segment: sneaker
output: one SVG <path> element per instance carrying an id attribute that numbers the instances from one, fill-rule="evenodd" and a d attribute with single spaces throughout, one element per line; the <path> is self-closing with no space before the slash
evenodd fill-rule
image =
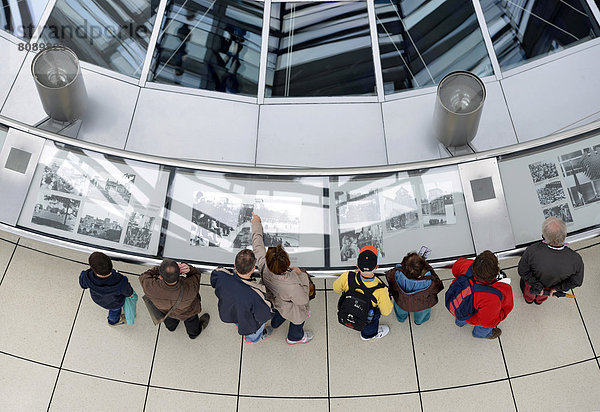
<path id="1" fill-rule="evenodd" d="M 298 341 L 290 341 L 290 340 L 286 338 L 286 340 L 287 344 L 291 345 L 300 344 L 305 344 L 309 342 L 313 339 L 314 336 L 312 332 L 306 331 L 304 331 L 304 335 L 302 339 Z"/>
<path id="2" fill-rule="evenodd" d="M 380 325 L 378 329 L 378 333 L 374 336 L 370 338 L 364 338 L 361 333 L 361 338 L 363 341 L 367 341 L 375 339 L 379 339 L 385 337 L 389 332 L 389 326 L 385 325 Z"/>
<path id="3" fill-rule="evenodd" d="M 126 321 L 124 313 L 121 313 L 119 320 L 116 323 L 112 324 L 109 323 L 109 326 L 113 327 L 115 326 L 122 325 L 126 323 Z"/>
<path id="4" fill-rule="evenodd" d="M 264 330 L 263 328 L 263 333 L 261 337 L 256 342 L 248 341 L 245 335 L 244 340 L 246 343 L 258 343 L 263 341 L 269 338 L 273 333 L 273 328 L 269 326 L 265 326 Z"/>
<path id="5" fill-rule="evenodd" d="M 486 339 L 494 339 L 498 338 L 501 334 L 502 332 L 500 328 L 493 328 L 492 330 L 492 334 Z"/>

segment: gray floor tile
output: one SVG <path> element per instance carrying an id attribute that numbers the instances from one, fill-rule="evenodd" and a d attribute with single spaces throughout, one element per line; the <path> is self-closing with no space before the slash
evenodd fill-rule
<path id="1" fill-rule="evenodd" d="M 175 409 L 179 412 L 217 411 L 221 412 L 236 412 L 237 396 L 227 396 L 203 394 L 190 392 L 150 388 L 148 394 L 145 411 L 148 412 L 163 412 Z"/>
<path id="2" fill-rule="evenodd" d="M 283 411 L 288 412 L 328 412 L 328 399 L 300 399 L 254 398 L 250 398 L 240 397 L 238 412 L 247 412 L 259 410 L 263 412 L 279 412 Z"/>
<path id="3" fill-rule="evenodd" d="M 329 348 L 330 384 L 331 396 L 362 395 L 409 392 L 417 390 L 416 378 L 409 326 L 406 322 L 401 325 L 395 318 L 393 312 L 388 316 L 382 316 L 380 324 L 390 325 L 390 333 L 384 338 L 371 341 L 362 341 L 359 332 L 350 329 L 339 324 L 337 318 L 337 304 L 340 294 L 328 292 L 327 300 L 329 331 Z M 365 352 L 376 357 L 377 361 L 390 366 L 378 368 L 376 374 L 373 370 L 373 366 L 370 362 L 352 361 L 357 355 Z M 358 379 L 355 377 L 372 377 L 375 373 L 379 379 Z"/>
<path id="4" fill-rule="evenodd" d="M 314 332 L 314 339 L 307 344 L 287 345 L 286 339 L 289 322 L 285 323 L 277 329 L 271 337 L 264 342 L 253 344 L 244 343 L 240 393 L 245 395 L 286 396 L 327 396 L 327 335 L 325 325 L 325 292 L 317 292 L 317 297 L 310 302 L 311 315 L 305 322 L 304 330 Z M 288 380 L 291 372 L 302 384 L 273 384 L 273 382 L 284 382 Z"/>
<path id="5" fill-rule="evenodd" d="M 39 411 L 47 409 L 54 386 L 58 372 L 57 369 L 20 359 L 0 353 L 0 409 L 7 411 Z"/>
<path id="6" fill-rule="evenodd" d="M 15 243 L 19 238 L 19 236 L 5 231 L 0 230 L 0 239 L 2 239 Z"/>
<path id="7" fill-rule="evenodd" d="M 583 285 L 573 291 L 575 295 L 588 332 L 593 343 L 596 355 L 600 355 L 600 322 L 597 321 L 600 319 L 600 300 L 598 297 L 598 291 L 600 291 L 600 245 L 579 252 L 583 259 L 585 264 Z"/>
<path id="8" fill-rule="evenodd" d="M 5 317 L 2 323 L 2 332 L 0 336 L 0 350 L 20 356 L 57 366 L 60 365 L 77 310 L 82 291 L 78 283 L 77 277 L 83 268 L 81 265 L 19 247 L 16 251 L 0 288 L 0 311 L 15 315 Z"/>
<path id="9" fill-rule="evenodd" d="M 514 411 L 515 409 L 509 382 L 503 381 L 480 385 L 422 393 L 423 411 L 427 412 L 434 411 L 453 410 L 452 404 L 461 411 L 467 412 L 471 411 L 476 412 L 480 412 L 487 411 L 491 412 L 502 411 Z"/>
<path id="10" fill-rule="evenodd" d="M 14 250 L 15 250 L 16 246 L 15 244 L 0 239 L 0 282 L 4 275 L 6 269 L 8 265 Z"/>
<path id="11" fill-rule="evenodd" d="M 65 371 L 61 371 L 50 406 L 50 411 L 79 411 L 83 412 L 94 411 L 106 411 L 117 412 L 142 411 L 146 393 L 146 387 L 92 377 Z"/>
<path id="12" fill-rule="evenodd" d="M 331 399 L 331 412 L 358 411 L 396 412 L 421 412 L 419 394 L 407 394 L 405 395 L 400 395 L 354 398 L 345 398 Z"/>
<path id="13" fill-rule="evenodd" d="M 18 50 L 18 45 L 4 38 L 0 37 L 0 55 L 3 56 L 3 63 L 0 67 L 0 108 L 1 108 L 6 98 L 17 75 L 22 63 L 28 52 Z"/>

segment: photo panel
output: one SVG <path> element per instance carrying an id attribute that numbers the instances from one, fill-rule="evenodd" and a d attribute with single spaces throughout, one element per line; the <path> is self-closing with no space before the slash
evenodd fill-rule
<path id="1" fill-rule="evenodd" d="M 600 201 L 600 145 L 594 146 L 575 151 L 559 156 L 559 160 L 569 195 L 574 208 L 584 207 Z"/>

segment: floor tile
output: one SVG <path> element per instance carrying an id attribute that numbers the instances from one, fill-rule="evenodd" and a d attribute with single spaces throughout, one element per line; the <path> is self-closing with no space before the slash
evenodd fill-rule
<path id="1" fill-rule="evenodd" d="M 514 403 L 510 387 L 508 380 L 486 384 L 422 393 L 423 412 L 458 409 L 462 412 L 507 411 L 515 411 Z"/>
<path id="2" fill-rule="evenodd" d="M 600 369 L 595 361 L 589 361 L 584 363 L 511 380 L 514 394 L 518 410 L 523 411 L 597 411 L 600 404 Z"/>
<path id="3" fill-rule="evenodd" d="M 13 243 L 17 241 L 19 238 L 19 236 L 12 233 L 0 230 L 0 239 L 3 239 Z"/>
<path id="4" fill-rule="evenodd" d="M 146 386 L 128 384 L 65 371 L 61 371 L 50 406 L 50 411 L 79 411 L 83 412 L 96 411 L 126 412 L 143 410 L 146 391 Z"/>
<path id="5" fill-rule="evenodd" d="M 14 250 L 15 250 L 16 246 L 15 244 L 0 239 L 0 282 L 1 282 Z"/>
<path id="6" fill-rule="evenodd" d="M 20 356 L 57 366 L 60 365 L 77 310 L 82 291 L 76 278 L 84 267 L 79 264 L 52 257 L 30 250 L 19 247 L 16 251 L 0 288 L 0 312 L 16 315 L 5 317 L 2 322 L 2 332 L 0 336 L 0 350 Z"/>
<path id="7" fill-rule="evenodd" d="M 248 412 L 252 411 L 271 412 L 328 412 L 328 399 L 294 399 L 272 398 L 250 398 L 240 397 L 238 412 Z"/>
<path id="8" fill-rule="evenodd" d="M 0 37 L 0 55 L 3 56 L 3 63 L 0 67 L 0 108 L 1 108 L 7 96 L 18 73 L 22 63 L 28 52 L 18 50 L 18 45 L 4 38 Z"/>
<path id="9" fill-rule="evenodd" d="M 64 259 L 74 260 L 83 264 L 87 264 L 89 253 L 71 249 L 55 244 L 39 241 L 24 237 L 22 237 L 19 243 L 20 246 L 38 251 Z"/>
<path id="10" fill-rule="evenodd" d="M 47 409 L 52 393 L 58 372 L 57 369 L 20 359 L 0 353 L 0 409 L 7 411 L 39 411 Z"/>
<path id="11" fill-rule="evenodd" d="M 578 250 L 583 248 L 587 248 L 591 246 L 598 245 L 600 245 L 600 236 L 596 236 L 591 238 L 575 242 L 569 243 L 569 247 L 574 250 Z"/>
<path id="12" fill-rule="evenodd" d="M 439 303 L 432 308 L 431 318 L 427 323 L 417 326 L 413 325 L 413 332 L 419 378 L 421 389 L 435 389 L 477 383 L 490 380 L 507 378 L 506 372 L 498 340 L 475 339 L 472 335 L 472 326 L 468 325 L 460 328 L 455 325 L 455 320 L 444 305 L 444 294 L 451 282 L 444 282 L 445 289 L 438 295 Z M 404 346 L 408 352 L 411 346 Z"/>
<path id="13" fill-rule="evenodd" d="M 354 398 L 345 398 L 331 399 L 331 412 L 360 411 L 394 412 L 421 412 L 419 394 L 408 394 L 406 395 L 400 395 Z"/>
<path id="14" fill-rule="evenodd" d="M 204 412 L 202 411 L 211 412 L 215 411 L 224 412 L 236 412 L 237 396 L 227 396 L 203 394 L 190 392 L 152 388 L 150 387 L 147 398 L 145 412 L 162 412 L 172 410 L 176 407 L 177 412 Z"/>
<path id="15" fill-rule="evenodd" d="M 307 319 L 304 329 L 314 333 L 314 339 L 310 343 L 291 346 L 286 343 L 286 339 L 289 322 L 282 324 L 267 341 L 254 344 L 244 343 L 241 380 L 240 394 L 274 396 L 327 396 L 327 339 L 325 315 L 325 292 L 317 292 L 317 297 L 310 302 L 311 316 Z M 273 384 L 273 382 L 284 382 L 290 378 L 290 370 L 302 384 Z"/>
<path id="16" fill-rule="evenodd" d="M 89 290 L 86 290 L 80 307 L 64 361 L 63 367 L 75 371 L 136 383 L 147 384 L 155 346 L 157 329 L 152 322 L 141 299 L 143 292 L 137 278 L 129 276 L 129 281 L 138 295 L 136 319 L 133 325 L 121 325 L 112 327 L 107 324 L 107 315 L 108 311 L 95 304 L 90 297 Z"/>
<path id="17" fill-rule="evenodd" d="M 340 294 L 328 291 L 327 300 L 329 331 L 329 349 L 330 383 L 331 396 L 360 395 L 365 395 L 408 392 L 417 390 L 416 378 L 410 331 L 408 323 L 400 324 L 395 318 L 393 312 L 388 316 L 382 316 L 380 324 L 390 325 L 390 333 L 384 338 L 371 341 L 362 341 L 359 332 L 350 329 L 339 324 L 337 318 L 337 304 Z M 370 352 L 380 364 L 390 365 L 387 367 L 379 366 L 376 373 L 378 379 L 357 379 L 356 377 L 370 377 L 374 375 L 373 364 L 369 362 L 353 361 L 359 353 Z"/>
<path id="18" fill-rule="evenodd" d="M 593 354 L 585 330 L 575 303 L 572 299 L 564 298 L 550 298 L 542 305 L 526 304 L 520 291 L 518 275 L 516 269 L 511 269 L 505 272 L 511 277 L 515 304 L 513 311 L 501 325 L 502 329 L 501 342 L 510 376 L 534 372 L 567 364 L 591 358 Z"/>
<path id="19" fill-rule="evenodd" d="M 151 380 L 151 385 L 170 388 L 175 388 L 217 393 L 237 394 L 242 338 L 238 334 L 235 326 L 222 323 L 219 318 L 217 307 L 217 300 L 211 287 L 201 286 L 200 293 L 202 301 L 203 313 L 209 313 L 211 318 L 208 328 L 198 337 L 193 340 L 189 339 L 182 322 L 174 332 L 170 332 L 161 324 L 158 346 L 156 351 Z"/>
<path id="20" fill-rule="evenodd" d="M 573 290 L 575 295 L 588 332 L 593 343 L 596 355 L 600 355 L 600 322 L 597 321 L 600 319 L 600 300 L 598 297 L 598 291 L 600 291 L 600 245 L 579 252 L 583 258 L 585 266 L 584 271 L 584 281 L 582 286 Z"/>

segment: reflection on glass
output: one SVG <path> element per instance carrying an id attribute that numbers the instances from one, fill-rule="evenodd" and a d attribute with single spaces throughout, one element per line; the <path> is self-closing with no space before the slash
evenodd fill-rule
<path id="1" fill-rule="evenodd" d="M 27 40 L 31 38 L 49 0 L 0 0 L 0 28 L 16 36 Z"/>
<path id="2" fill-rule="evenodd" d="M 168 2 L 166 15 L 154 56 L 148 80 L 152 81 L 214 91 L 256 96 L 258 85 L 262 25 L 264 2 L 241 0 L 175 0 Z"/>
<path id="3" fill-rule="evenodd" d="M 457 70 L 463 70 L 472 72 L 480 77 L 493 74 L 492 68 L 474 10 L 471 0 L 426 1 L 391 0 L 375 0 L 375 8 L 385 94 L 389 94 L 401 90 L 435 85 L 448 73 Z"/>
<path id="4" fill-rule="evenodd" d="M 531 59 L 544 56 L 556 52 L 598 36 L 600 31 L 590 12 L 586 0 L 481 0 L 481 4 L 490 35 L 492 39 L 495 51 L 502 69 L 507 70 L 522 64 Z"/>
<path id="5" fill-rule="evenodd" d="M 272 3 L 266 85 L 265 95 L 276 97 L 366 95 L 375 94 L 375 79 L 366 1 L 343 3 L 321 3 L 317 2 L 305 3 Z"/>
<path id="6" fill-rule="evenodd" d="M 130 0 L 126 1 L 106 0 L 58 0 L 43 30 L 41 42 L 51 44 L 59 43 L 72 49 L 81 60 L 134 77 L 140 76 L 159 3 L 159 0 Z"/>

